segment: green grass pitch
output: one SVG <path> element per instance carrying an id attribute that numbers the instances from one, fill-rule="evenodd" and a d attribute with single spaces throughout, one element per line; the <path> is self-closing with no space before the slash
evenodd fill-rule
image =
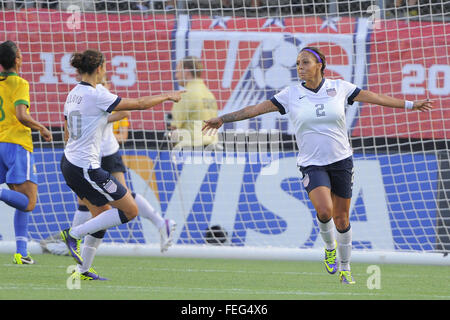
<path id="1" fill-rule="evenodd" d="M 378 276 L 380 288 L 369 289 L 370 284 L 377 286 L 368 264 L 352 263 L 352 270 L 357 284 L 351 286 L 346 286 L 339 283 L 338 276 L 327 274 L 321 262 L 220 259 L 204 259 L 161 257 L 123 257 L 97 256 L 94 265 L 101 276 L 109 278 L 109 281 L 81 281 L 79 289 L 69 289 L 67 268 L 75 263 L 71 257 L 42 254 L 33 256 L 38 263 L 34 265 L 13 265 L 12 254 L 0 254 L 0 300 L 49 300 L 84 299 L 109 300 L 113 299 L 128 300 L 292 300 L 360 300 L 391 300 L 395 299 L 408 300 L 450 300 L 450 268 L 446 266 L 436 266 L 380 264 Z"/>

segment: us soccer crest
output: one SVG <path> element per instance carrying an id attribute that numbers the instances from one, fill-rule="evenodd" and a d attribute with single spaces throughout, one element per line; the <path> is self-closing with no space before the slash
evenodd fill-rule
<path id="1" fill-rule="evenodd" d="M 328 96 L 333 97 L 335 97 L 337 92 L 336 93 L 336 89 L 335 88 L 331 88 L 326 90 Z"/>
<path id="2" fill-rule="evenodd" d="M 347 28 L 345 19 L 324 21 L 320 18 L 309 20 L 302 18 L 287 20 L 269 19 L 259 25 L 259 19 L 251 20 L 253 28 L 249 29 L 250 19 L 237 19 L 226 17 L 213 17 L 207 24 L 186 15 L 179 15 L 173 35 L 173 71 L 178 60 L 190 55 L 201 57 L 206 67 L 205 79 L 212 92 L 218 97 L 219 115 L 236 111 L 248 105 L 253 105 L 269 99 L 286 87 L 299 83 L 296 62 L 299 51 L 306 46 L 316 46 L 323 51 L 327 59 L 326 78 L 333 79 L 342 79 L 353 83 L 358 86 L 363 86 L 366 67 L 365 61 L 368 35 L 367 21 L 363 19 L 355 20 L 358 28 Z M 227 123 L 222 129 L 246 130 L 251 129 L 279 130 L 292 135 L 295 131 L 287 116 L 271 112 L 254 119 L 249 119 L 233 123 Z M 327 91 L 328 96 L 333 97 L 337 95 L 336 87 Z M 350 124 L 356 111 L 349 114 L 347 118 Z M 351 107 L 356 109 L 357 103 Z"/>

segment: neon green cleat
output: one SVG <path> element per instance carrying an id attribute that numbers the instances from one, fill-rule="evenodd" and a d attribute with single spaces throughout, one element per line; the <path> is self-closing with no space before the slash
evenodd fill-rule
<path id="1" fill-rule="evenodd" d="M 35 264 L 35 262 L 32 258 L 30 254 L 28 252 L 28 255 L 24 257 L 20 253 L 16 253 L 15 255 L 14 253 L 13 262 L 15 264 L 21 265 L 24 264 Z"/>
<path id="2" fill-rule="evenodd" d="M 336 251 L 337 243 L 335 247 L 335 248 L 331 250 L 329 250 L 325 249 L 325 255 L 324 262 L 326 269 L 326 270 L 329 274 L 333 274 L 337 272 L 338 267 L 337 260 Z"/>
<path id="3" fill-rule="evenodd" d="M 83 260 L 80 253 L 80 247 L 81 241 L 78 239 L 72 237 L 69 233 L 70 229 L 66 229 L 60 232 L 60 234 L 63 241 L 67 246 L 69 250 L 70 255 L 72 256 L 77 263 L 81 265 L 83 262 Z"/>
<path id="4" fill-rule="evenodd" d="M 76 245 L 77 249 L 76 249 L 78 254 L 81 256 L 81 249 L 82 239 L 77 239 L 77 243 Z"/>
<path id="5" fill-rule="evenodd" d="M 353 278 L 351 274 L 351 271 L 340 271 L 339 278 L 341 283 L 344 284 L 354 284 L 356 283 Z"/>
<path id="6" fill-rule="evenodd" d="M 71 276 L 73 279 L 88 280 L 96 280 L 105 281 L 109 279 L 101 277 L 95 272 L 95 269 L 94 272 L 90 271 L 94 269 L 91 268 L 89 271 L 82 273 L 81 273 L 78 271 L 73 272 Z"/>

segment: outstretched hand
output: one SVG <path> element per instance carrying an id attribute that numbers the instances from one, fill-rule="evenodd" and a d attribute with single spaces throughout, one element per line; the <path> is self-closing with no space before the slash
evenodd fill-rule
<path id="1" fill-rule="evenodd" d="M 167 96 L 170 101 L 177 102 L 181 100 L 181 95 L 187 91 L 184 90 L 179 90 L 181 91 L 176 91 L 168 93 Z"/>
<path id="2" fill-rule="evenodd" d="M 424 100 L 415 101 L 413 105 L 413 110 L 418 110 L 424 112 L 424 111 L 428 111 L 432 109 L 432 101 L 428 99 Z"/>
<path id="3" fill-rule="evenodd" d="M 214 118 L 207 120 L 204 121 L 204 125 L 202 129 L 203 133 L 207 135 L 214 135 L 217 131 L 223 124 L 223 120 L 219 117 L 215 117 L 217 118 Z"/>

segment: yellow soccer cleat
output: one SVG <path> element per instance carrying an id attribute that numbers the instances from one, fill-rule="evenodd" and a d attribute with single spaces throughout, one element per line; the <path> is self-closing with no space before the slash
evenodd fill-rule
<path id="1" fill-rule="evenodd" d="M 21 265 L 26 264 L 35 264 L 35 262 L 32 258 L 30 254 L 29 254 L 26 256 L 25 257 L 20 254 L 21 253 L 16 253 L 15 255 L 14 253 L 13 262 L 15 264 Z"/>
<path id="2" fill-rule="evenodd" d="M 339 278 L 341 283 L 344 284 L 354 284 L 356 283 L 353 278 L 350 271 L 340 271 Z"/>

